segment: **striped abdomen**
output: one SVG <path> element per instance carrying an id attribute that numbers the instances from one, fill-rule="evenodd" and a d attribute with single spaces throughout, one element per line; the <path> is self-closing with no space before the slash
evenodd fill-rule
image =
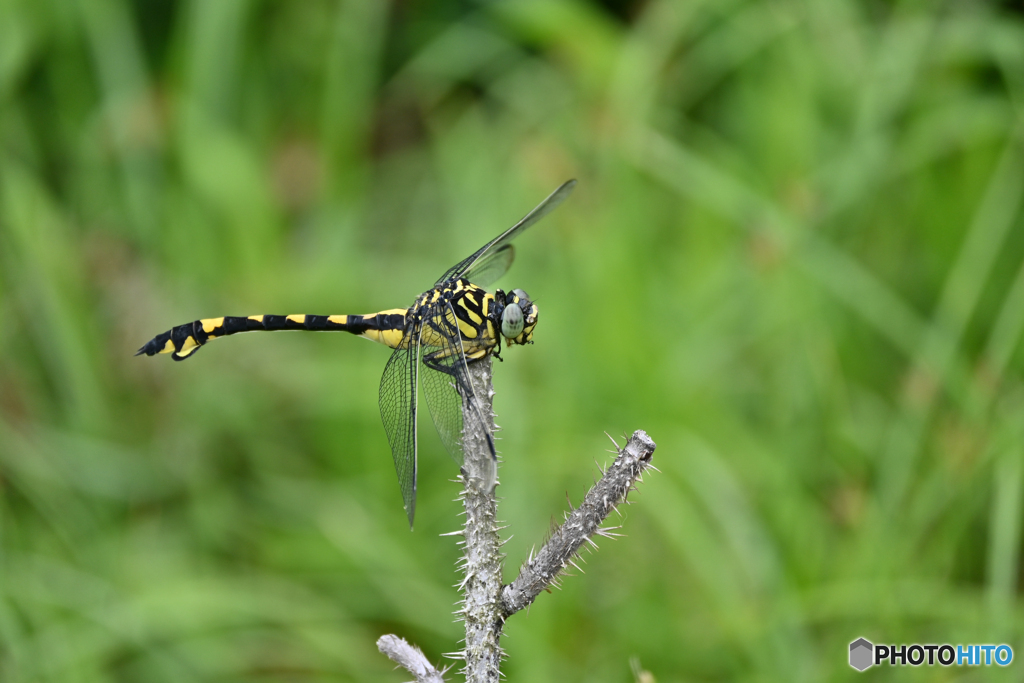
<path id="1" fill-rule="evenodd" d="M 401 343 L 404 333 L 407 309 L 392 309 L 368 315 L 257 315 L 246 317 L 227 317 L 197 320 L 174 328 L 155 337 L 140 348 L 136 355 L 144 354 L 150 356 L 162 353 L 171 353 L 174 360 L 179 361 L 188 357 L 209 340 L 241 332 L 254 331 L 301 330 L 310 331 L 345 331 L 395 348 Z"/>

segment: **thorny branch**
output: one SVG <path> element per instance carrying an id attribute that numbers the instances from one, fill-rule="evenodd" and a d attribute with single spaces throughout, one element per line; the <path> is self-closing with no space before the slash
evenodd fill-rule
<path id="1" fill-rule="evenodd" d="M 504 620 L 501 609 L 502 571 L 503 557 L 496 518 L 496 499 L 494 487 L 487 485 L 480 474 L 493 470 L 494 465 L 488 441 L 494 430 L 493 409 L 492 360 L 488 358 L 468 365 L 469 373 L 486 426 L 471 417 L 470 407 L 464 408 L 463 450 L 464 460 L 461 479 L 463 484 L 462 499 L 465 513 L 462 566 L 464 578 L 460 586 L 464 596 L 459 614 L 465 623 L 464 651 L 458 656 L 465 659 L 464 672 L 468 683 L 498 683 L 501 653 L 499 641 Z"/>
<path id="2" fill-rule="evenodd" d="M 436 670 L 419 648 L 412 645 L 403 639 L 393 635 L 385 635 L 378 639 L 377 645 L 380 652 L 415 676 L 416 683 L 444 683 L 443 671 Z"/>
<path id="3" fill-rule="evenodd" d="M 499 683 L 501 652 L 499 642 L 504 622 L 509 616 L 531 604 L 538 594 L 556 582 L 560 574 L 574 559 L 584 542 L 595 544 L 592 535 L 615 536 L 611 529 L 600 527 L 601 523 L 625 498 L 651 464 L 655 444 L 643 430 L 636 431 L 601 478 L 537 553 L 526 562 L 514 582 L 503 587 L 501 541 L 497 532 L 495 490 L 483 483 L 489 477 L 480 475 L 493 467 L 487 436 L 493 433 L 493 395 L 491 359 L 487 359 L 469 364 L 469 374 L 475 390 L 477 406 L 487 425 L 481 425 L 473 408 L 464 406 L 463 452 L 465 457 L 460 480 L 463 485 L 462 498 L 466 517 L 463 529 L 452 534 L 462 536 L 463 556 L 461 563 L 464 577 L 459 586 L 464 598 L 457 614 L 465 621 L 466 634 L 463 651 L 447 656 L 464 660 L 466 683 Z M 378 648 L 416 676 L 417 683 L 434 683 L 443 679 L 417 649 L 395 636 L 384 636 L 378 642 Z M 384 641 L 397 642 L 419 655 L 412 667 L 384 650 Z M 419 662 L 430 670 L 424 675 L 414 668 Z"/>
<path id="4" fill-rule="evenodd" d="M 518 578 L 503 589 L 501 598 L 503 613 L 506 618 L 531 604 L 539 593 L 555 582 L 559 574 L 570 564 L 576 566 L 573 559 L 584 542 L 594 543 L 591 537 L 595 534 L 608 537 L 616 535 L 609 529 L 603 529 L 599 526 L 634 487 L 650 464 L 656 445 L 644 431 L 638 430 L 631 437 L 614 462 L 587 494 L 580 506 L 567 515 L 565 521 L 552 535 L 537 554 L 532 556 L 521 569 Z"/>

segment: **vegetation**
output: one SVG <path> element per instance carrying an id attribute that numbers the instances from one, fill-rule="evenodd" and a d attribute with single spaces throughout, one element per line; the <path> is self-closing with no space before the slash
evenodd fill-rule
<path id="1" fill-rule="evenodd" d="M 153 334 L 198 317 L 263 313 L 361 313 L 408 304 L 443 272 L 572 176 L 581 183 L 566 205 L 518 241 L 518 261 L 499 286 L 526 288 L 542 310 L 534 347 L 509 349 L 495 371 L 502 466 L 502 513 L 518 530 L 506 546 L 510 574 L 567 503 L 582 497 L 612 435 L 646 429 L 658 444 L 658 469 L 625 519 L 625 537 L 603 546 L 554 600 L 543 597 L 506 627 L 509 681 L 626 681 L 633 656 L 660 681 L 811 681 L 871 678 L 952 679 L 970 670 L 851 670 L 846 645 L 859 636 L 882 643 L 1011 643 L 1024 655 L 1018 589 L 1024 478 L 1024 144 L 1024 19 L 1011 3 L 812 0 L 588 3 L 584 1 L 410 2 L 0 1 L 0 680 L 13 683 L 404 680 L 373 645 L 384 632 L 409 637 L 437 663 L 461 636 L 453 617 L 455 540 L 437 535 L 457 529 L 456 468 L 423 420 L 418 526 L 410 535 L 377 409 L 377 386 L 388 350 L 344 335 L 246 335 L 213 343 L 186 364 L 131 356 Z M 1014 674 L 1011 668 L 972 672 L 991 679 Z"/>

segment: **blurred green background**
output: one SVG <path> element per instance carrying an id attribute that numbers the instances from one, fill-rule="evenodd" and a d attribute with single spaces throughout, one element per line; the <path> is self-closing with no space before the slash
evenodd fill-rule
<path id="1" fill-rule="evenodd" d="M 886 643 L 1009 643 L 1021 651 L 1020 555 L 1024 476 L 1024 10 L 1019 3 L 809 0 L 412 2 L 328 1 L 0 0 L 0 681 L 9 682 L 406 681 L 373 646 L 390 631 L 416 641 L 434 662 L 457 649 L 455 540 L 437 535 L 457 528 L 456 468 L 424 420 L 417 527 L 409 533 L 376 401 L 388 349 L 343 335 L 247 335 L 213 343 L 187 364 L 131 356 L 153 334 L 199 317 L 264 313 L 361 313 L 409 304 L 447 268 L 515 221 L 564 179 L 581 180 L 569 202 L 518 241 L 518 262 L 498 286 L 526 288 L 542 308 L 535 346 L 511 349 L 495 370 L 509 579 L 570 500 L 578 502 L 609 455 L 607 437 L 645 428 L 657 442 L 656 466 L 625 513 L 625 538 L 603 542 L 585 570 L 506 625 L 508 681 L 631 681 L 631 657 L 660 681 L 1019 680 L 1020 662 L 1005 670 L 877 669 L 859 675 L 847 666 L 847 643 L 859 636 Z"/>

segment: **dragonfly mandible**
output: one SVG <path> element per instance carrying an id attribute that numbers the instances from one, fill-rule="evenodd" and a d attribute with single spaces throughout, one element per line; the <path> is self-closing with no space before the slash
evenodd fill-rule
<path id="1" fill-rule="evenodd" d="M 386 345 L 394 350 L 384 369 L 379 391 L 379 407 L 392 452 L 406 513 L 412 527 L 416 503 L 418 456 L 417 432 L 418 390 L 421 386 L 434 424 L 445 447 L 460 466 L 464 463 L 460 441 L 464 416 L 483 422 L 491 457 L 489 470 L 481 474 L 484 486 L 492 487 L 496 478 L 496 454 L 492 435 L 486 425 L 468 373 L 468 364 L 493 355 L 500 358 L 501 338 L 510 346 L 531 343 L 538 318 L 538 307 L 522 289 L 496 290 L 493 294 L 484 289 L 508 270 L 514 258 L 513 240 L 561 204 L 575 187 L 576 180 L 569 180 L 556 189 L 524 218 L 448 270 L 408 308 L 390 309 L 364 315 L 259 315 L 202 319 L 174 327 L 148 341 L 135 355 L 169 353 L 175 361 L 187 359 L 210 340 L 242 332 L 291 330 L 348 332 Z"/>

